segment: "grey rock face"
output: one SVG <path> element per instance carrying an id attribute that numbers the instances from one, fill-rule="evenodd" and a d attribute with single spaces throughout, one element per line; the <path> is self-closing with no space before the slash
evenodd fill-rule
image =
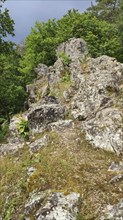
<path id="1" fill-rule="evenodd" d="M 8 154 L 12 154 L 16 152 L 20 149 L 22 149 L 24 147 L 24 143 L 20 143 L 20 145 L 17 141 L 16 143 L 10 143 L 4 144 L 0 144 L 0 156 L 2 156 Z"/>
<path id="2" fill-rule="evenodd" d="M 119 172 L 117 173 L 122 172 L 123 172 L 123 162 L 122 161 L 118 164 L 117 164 L 113 162 L 111 164 L 108 170 L 108 171 L 113 172 Z"/>
<path id="3" fill-rule="evenodd" d="M 65 107 L 63 106 L 58 105 L 60 104 L 51 104 L 47 105 L 40 105 L 31 110 L 29 114 L 28 115 L 29 124 L 30 130 L 34 132 L 34 133 L 37 132 L 41 131 L 46 128 L 49 123 L 55 122 L 59 120 L 60 119 L 64 119 L 65 117 Z"/>
<path id="4" fill-rule="evenodd" d="M 22 119 L 21 117 L 15 116 L 11 119 L 9 127 L 10 134 L 8 138 L 8 142 L 12 143 L 21 142 L 22 142 L 22 138 L 20 136 L 18 132 L 18 126 Z"/>
<path id="5" fill-rule="evenodd" d="M 67 42 L 65 42 L 59 45 L 59 46 L 56 51 L 58 58 L 61 53 L 65 53 L 73 62 L 76 59 L 80 59 L 84 57 L 86 52 L 87 55 L 88 50 L 87 52 L 87 47 L 86 43 L 83 39 L 79 38 L 78 39 L 74 38 L 69 39 Z"/>
<path id="6" fill-rule="evenodd" d="M 20 135 L 18 131 L 18 127 L 20 122 L 22 121 L 20 120 L 27 120 L 26 114 L 25 116 L 24 114 L 20 116 L 14 116 L 11 120 L 9 126 L 9 136 L 7 140 L 7 143 L 5 144 L 1 144 L 0 147 L 0 155 L 5 155 L 9 153 L 14 153 L 18 151 L 19 149 L 23 148 L 24 144 L 24 140 L 23 139 Z"/>
<path id="7" fill-rule="evenodd" d="M 48 139 L 48 135 L 43 135 L 45 136 L 41 138 L 36 140 L 32 143 L 29 144 L 29 148 L 31 153 L 37 152 L 38 150 L 45 146 L 47 146 L 49 138 Z"/>
<path id="8" fill-rule="evenodd" d="M 77 209 L 78 202 L 80 195 L 76 193 L 72 193 L 66 196 L 63 195 L 65 194 L 59 193 L 48 193 L 50 194 L 43 192 L 45 193 L 43 193 L 39 195 L 32 195 L 30 201 L 26 204 L 25 208 L 25 212 L 27 216 L 28 217 L 31 212 L 35 209 L 36 211 L 36 207 L 37 205 L 37 210 L 35 213 L 35 220 L 43 220 L 41 219 L 48 220 L 76 220 L 77 218 L 78 207 Z M 28 219 L 30 219 L 29 217 Z"/>
<path id="9" fill-rule="evenodd" d="M 29 200 L 25 206 L 25 212 L 26 216 L 29 216 L 30 213 L 34 211 L 36 211 L 36 209 L 40 208 L 40 204 L 42 203 L 46 196 L 47 195 L 46 192 L 41 192 L 37 193 L 31 193 L 30 196 Z"/>
<path id="10" fill-rule="evenodd" d="M 65 101 L 69 103 L 71 107 L 69 108 L 74 119 L 77 120 L 82 121 L 82 131 L 84 131 L 86 135 L 86 139 L 90 141 L 93 146 L 103 148 L 103 149 L 115 152 L 119 154 L 123 151 L 122 124 L 122 114 L 123 100 L 122 95 L 123 89 L 123 65 L 119 63 L 113 58 L 106 56 L 102 56 L 98 58 L 94 59 L 87 56 L 87 52 L 88 54 L 86 43 L 81 39 L 77 39 L 73 38 L 62 44 L 58 47 L 57 52 L 58 58 L 60 54 L 60 53 L 64 53 L 71 58 L 71 62 L 69 65 L 70 77 L 71 83 L 71 87 L 67 90 L 63 91 L 63 96 Z M 52 84 L 56 84 L 61 81 L 62 74 L 61 74 L 65 67 L 62 60 L 63 59 L 59 58 L 55 63 L 53 67 L 49 67 L 49 83 L 44 90 L 42 88 L 42 94 L 43 99 L 40 103 L 40 107 L 36 107 L 37 110 L 32 109 L 29 114 L 30 128 L 38 131 L 42 127 L 47 126 L 48 124 L 64 118 L 63 115 L 57 105 L 55 107 L 60 114 L 53 113 L 50 107 L 41 107 L 41 104 L 46 105 L 51 104 L 58 104 L 57 99 L 52 98 L 49 94 L 46 94 L 49 85 L 52 87 Z M 56 117 L 58 115 L 61 117 Z M 30 96 L 33 97 L 33 94 Z M 42 109 L 41 111 L 38 109 Z M 35 115 L 34 117 L 31 115 Z"/>
<path id="11" fill-rule="evenodd" d="M 112 184 L 120 181 L 123 181 L 123 174 L 120 174 L 114 177 L 110 180 L 110 184 L 111 182 Z"/>
<path id="12" fill-rule="evenodd" d="M 73 123 L 73 121 L 71 120 L 59 120 L 59 121 L 49 124 L 48 127 L 49 129 L 55 131 L 53 130 L 59 131 L 65 128 L 70 128 L 74 126 Z"/>
<path id="13" fill-rule="evenodd" d="M 73 97 L 72 104 L 72 114 L 75 119 L 82 121 L 82 128 L 86 133 L 86 137 L 94 146 L 98 147 L 118 153 L 118 154 L 123 151 L 122 128 L 122 100 L 119 94 L 121 93 L 119 88 L 123 81 L 123 74 L 122 76 L 123 70 L 122 65 L 112 58 L 105 56 L 103 56 L 96 59 L 91 59 L 87 61 L 88 72 L 83 74 L 79 73 L 79 88 L 77 94 Z"/>
<path id="14" fill-rule="evenodd" d="M 121 160 L 119 164 L 117 164 L 113 162 L 111 164 L 108 170 L 110 172 L 114 173 L 115 175 L 110 181 L 110 183 L 114 184 L 120 181 L 123 181 L 123 163 Z"/>
<path id="15" fill-rule="evenodd" d="M 35 103 L 37 94 L 37 90 L 35 85 L 33 84 L 29 85 L 26 86 L 26 90 L 28 94 L 28 103 L 29 107 L 32 103 Z"/>
<path id="16" fill-rule="evenodd" d="M 51 68 L 51 73 L 49 77 L 49 82 L 52 83 L 56 83 L 61 81 L 61 75 L 62 73 L 65 69 L 65 67 L 61 58 L 60 58 L 54 63 L 53 68 L 53 73 Z"/>
<path id="17" fill-rule="evenodd" d="M 101 220 L 122 220 L 123 218 L 123 198 L 118 204 L 111 206 L 112 205 L 108 205 L 104 211 L 103 210 L 104 214 L 100 219 Z"/>
<path id="18" fill-rule="evenodd" d="M 47 76 L 46 76 L 43 78 L 38 80 L 31 84 L 26 86 L 26 88 L 28 95 L 28 105 L 30 108 L 43 97 L 47 95 L 49 90 L 49 88 Z"/>
<path id="19" fill-rule="evenodd" d="M 48 75 L 49 71 L 48 67 L 44 64 L 39 64 L 37 68 L 35 70 L 37 74 L 37 78 L 40 79 L 38 78 L 42 78 Z"/>
<path id="20" fill-rule="evenodd" d="M 107 108 L 98 112 L 98 114 L 96 114 L 96 116 L 91 119 L 84 122 L 83 123 L 83 128 L 86 132 L 86 137 L 92 144 L 93 145 L 97 147 L 114 152 L 115 152 L 118 154 L 123 151 L 122 129 L 122 112 L 117 109 L 111 108 Z"/>

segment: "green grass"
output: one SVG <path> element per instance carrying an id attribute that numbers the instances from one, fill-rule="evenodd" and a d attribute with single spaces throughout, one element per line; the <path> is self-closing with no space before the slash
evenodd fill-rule
<path id="1" fill-rule="evenodd" d="M 23 219 L 24 206 L 30 194 L 33 190 L 37 191 L 41 191 L 49 189 L 52 191 L 64 192 L 66 195 L 72 192 L 76 192 L 80 193 L 81 197 L 79 204 L 79 209 L 78 220 L 98 219 L 98 215 L 100 214 L 100 209 L 107 204 L 111 203 L 112 204 L 118 201 L 122 196 L 123 187 L 120 181 L 114 185 L 109 183 L 110 179 L 115 175 L 107 170 L 112 161 L 118 163 L 121 159 L 121 158 L 112 153 L 97 149 L 93 149 L 85 139 L 84 134 L 81 134 L 76 124 L 76 127 L 70 131 L 70 129 L 66 129 L 61 132 L 46 132 L 49 136 L 49 143 L 47 147 L 42 148 L 39 152 L 34 154 L 31 157 L 27 146 L 13 155 L 2 157 L 0 163 L 0 177 L 1 181 L 0 194 L 0 209 L 4 220 L 14 219 L 12 220 Z M 27 169 L 32 166 L 36 168 L 36 170 L 27 182 Z M 40 135 L 34 138 L 40 138 Z M 75 141 L 77 137 L 79 141 Z"/>

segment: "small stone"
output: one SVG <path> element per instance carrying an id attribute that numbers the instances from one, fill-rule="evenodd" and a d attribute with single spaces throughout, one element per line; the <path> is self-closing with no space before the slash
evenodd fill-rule
<path id="1" fill-rule="evenodd" d="M 123 180 L 123 174 L 119 174 L 121 175 L 118 175 L 114 177 L 110 180 L 110 183 L 115 183 Z"/>
<path id="2" fill-rule="evenodd" d="M 37 169 L 33 167 L 29 167 L 31 168 L 28 168 L 28 170 L 27 174 L 29 177 L 33 175 L 33 174 L 36 170 Z"/>

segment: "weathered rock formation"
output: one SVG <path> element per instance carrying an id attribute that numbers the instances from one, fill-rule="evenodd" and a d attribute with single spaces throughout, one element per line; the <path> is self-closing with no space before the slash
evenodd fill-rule
<path id="1" fill-rule="evenodd" d="M 46 129 L 49 123 L 55 122 L 61 119 L 64 119 L 65 117 L 65 107 L 63 106 L 58 105 L 60 104 L 48 104 L 46 105 L 40 105 L 35 108 L 32 109 L 32 111 L 30 111 L 28 115 L 28 119 L 30 123 L 30 128 L 33 132 L 37 132 L 37 133 L 43 130 L 44 129 Z"/>
<path id="2" fill-rule="evenodd" d="M 122 131 L 123 127 L 122 120 L 122 113 L 123 101 L 122 97 L 123 87 L 123 65 L 119 63 L 113 58 L 106 56 L 102 56 L 95 59 L 89 57 L 86 43 L 81 39 L 70 39 L 69 41 L 60 45 L 57 51 L 58 59 L 53 67 L 47 67 L 42 64 L 39 65 L 37 69 L 38 81 L 33 84 L 28 91 L 30 99 L 34 100 L 34 90 L 41 91 L 39 92 L 41 95 L 38 101 L 38 92 L 35 94 L 35 99 L 39 102 L 29 110 L 28 118 L 30 123 L 30 127 L 31 131 L 37 130 L 37 132 L 45 127 L 49 124 L 57 121 L 66 117 L 65 108 L 68 110 L 73 120 L 77 120 L 81 121 L 81 130 L 85 132 L 87 138 L 94 147 L 98 147 L 107 150 L 115 152 L 119 154 L 123 152 L 123 135 Z M 63 90 L 60 98 L 57 93 L 52 96 L 49 94 L 55 93 L 55 89 L 62 80 L 66 73 L 70 75 L 70 85 L 68 89 Z M 59 58 L 60 54 L 64 54 L 63 53 L 71 59 L 71 63 L 67 67 L 64 65 L 63 58 Z M 47 83 L 48 87 L 41 87 L 42 83 L 46 80 L 47 76 Z M 39 86 L 40 85 L 40 89 L 38 90 Z"/>
<path id="3" fill-rule="evenodd" d="M 104 215 L 99 219 L 102 220 L 122 220 L 123 218 L 123 198 L 120 202 L 115 205 L 108 205 L 104 211 Z"/>
<path id="4" fill-rule="evenodd" d="M 76 220 L 77 216 L 78 208 L 77 209 L 78 202 L 80 195 L 76 193 L 72 193 L 66 196 L 63 195 L 63 193 L 52 193 L 47 191 L 42 193 L 36 193 L 38 194 L 33 193 L 30 195 L 30 199 L 29 201 L 25 206 L 25 213 L 27 217 L 28 220 L 31 220 L 30 215 L 31 217 L 31 213 L 33 213 L 34 219 L 37 220 L 43 220 L 41 219 L 48 220 Z"/>

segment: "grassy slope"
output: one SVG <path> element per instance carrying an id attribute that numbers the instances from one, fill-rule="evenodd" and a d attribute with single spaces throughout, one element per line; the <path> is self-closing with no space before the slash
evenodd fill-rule
<path id="1" fill-rule="evenodd" d="M 30 192 L 50 189 L 53 191 L 59 191 L 67 194 L 71 192 L 78 192 L 81 194 L 81 198 L 79 206 L 79 210 L 78 220 L 88 219 L 97 219 L 101 208 L 107 204 L 112 204 L 118 201 L 122 196 L 123 185 L 120 182 L 115 184 L 109 183 L 110 179 L 116 174 L 108 172 L 108 168 L 112 161 L 119 162 L 121 158 L 112 153 L 105 152 L 102 150 L 92 148 L 85 139 L 83 135 L 77 127 L 81 126 L 77 123 L 73 129 L 68 129 L 58 132 L 49 132 L 48 134 L 50 138 L 48 146 L 31 156 L 27 146 L 22 150 L 15 154 L 1 158 L 0 165 L 1 184 L 0 191 L 0 208 L 4 217 L 3 219 L 6 220 L 13 219 L 11 220 L 24 219 L 24 205 L 28 198 Z M 37 169 L 27 182 L 27 171 L 31 165 Z M 39 134 L 36 138 L 40 138 Z"/>

